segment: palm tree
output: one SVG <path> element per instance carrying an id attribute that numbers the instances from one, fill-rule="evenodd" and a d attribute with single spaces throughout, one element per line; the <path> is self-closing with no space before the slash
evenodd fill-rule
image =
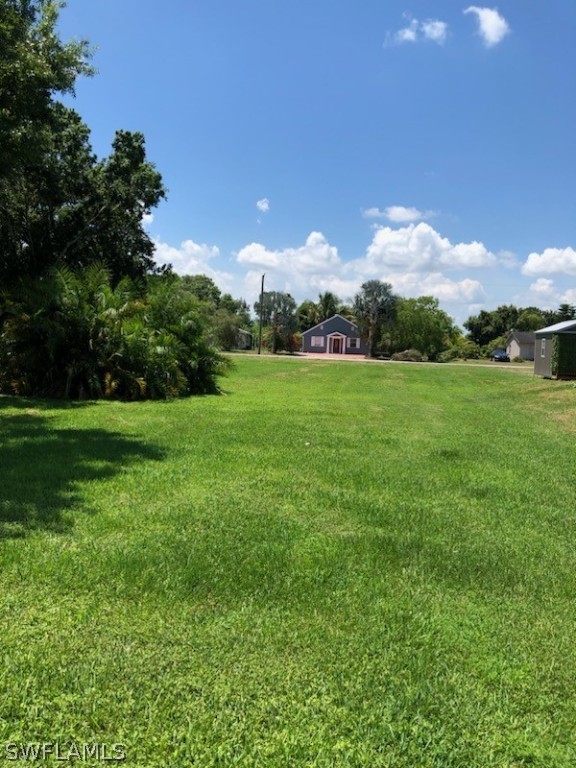
<path id="1" fill-rule="evenodd" d="M 319 294 L 317 305 L 318 313 L 318 323 L 328 319 L 334 315 L 337 314 L 340 301 L 336 295 L 328 290 L 323 293 Z"/>
<path id="2" fill-rule="evenodd" d="M 354 311 L 361 333 L 368 342 L 368 356 L 374 357 L 379 333 L 386 323 L 391 323 L 395 317 L 397 298 L 392 292 L 392 287 L 389 283 L 385 283 L 378 280 L 371 280 L 362 284 L 361 291 L 354 297 Z"/>

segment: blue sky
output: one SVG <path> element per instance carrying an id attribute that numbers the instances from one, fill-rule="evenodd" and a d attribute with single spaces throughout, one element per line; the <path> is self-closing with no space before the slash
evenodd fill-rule
<path id="1" fill-rule="evenodd" d="M 576 4 L 570 0 L 510 0 L 487 6 L 452 0 L 70 0 L 59 19 L 62 38 L 85 37 L 96 47 L 93 62 L 99 74 L 78 83 L 75 106 L 92 130 L 93 149 L 101 156 L 108 154 L 115 129 L 138 130 L 146 135 L 148 156 L 161 172 L 170 193 L 148 222 L 159 264 L 169 260 L 178 272 L 210 274 L 222 289 L 253 302 L 265 271 L 267 290 L 289 290 L 298 301 L 329 289 L 348 300 L 366 279 L 385 279 L 403 296 L 434 295 L 459 324 L 481 308 L 491 309 L 502 303 L 555 307 L 562 301 L 576 303 L 576 52 Z"/>

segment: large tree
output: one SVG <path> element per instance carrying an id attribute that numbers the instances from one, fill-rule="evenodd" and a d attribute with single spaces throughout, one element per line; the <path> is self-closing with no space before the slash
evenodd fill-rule
<path id="1" fill-rule="evenodd" d="M 263 325 L 269 326 L 272 352 L 276 353 L 281 348 L 290 346 L 292 337 L 296 330 L 297 325 L 296 308 L 296 302 L 290 293 L 271 291 L 263 293 L 260 300 L 254 303 L 254 310 L 258 318 L 262 318 Z"/>
<path id="2" fill-rule="evenodd" d="M 416 349 L 434 360 L 441 352 L 450 347 L 459 335 L 459 332 L 450 316 L 439 308 L 438 299 L 428 296 L 416 298 L 398 298 L 396 322 L 390 335 L 393 351 L 401 351 L 411 348 Z"/>
<path id="3" fill-rule="evenodd" d="M 390 325 L 394 319 L 396 312 L 397 298 L 393 292 L 391 284 L 376 280 L 371 280 L 362 284 L 360 292 L 354 298 L 353 310 L 361 333 L 368 343 L 368 356 L 374 357 L 379 336 L 386 325 Z"/>
<path id="4" fill-rule="evenodd" d="M 89 144 L 89 130 L 75 111 L 62 105 L 56 97 L 73 91 L 76 77 L 91 70 L 86 63 L 89 53 L 86 43 L 61 43 L 56 31 L 59 4 L 50 0 L 0 0 L 0 282 L 6 287 L 42 274 L 59 262 L 75 268 L 98 262 L 108 265 L 113 282 L 120 280 L 122 276 L 141 277 L 153 267 L 153 244 L 143 226 L 143 217 L 165 194 L 160 175 L 147 160 L 143 134 L 117 131 L 109 158 L 98 161 Z"/>

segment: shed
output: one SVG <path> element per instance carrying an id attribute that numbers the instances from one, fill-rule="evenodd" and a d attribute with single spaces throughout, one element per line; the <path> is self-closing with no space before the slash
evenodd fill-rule
<path id="1" fill-rule="evenodd" d="M 514 330 L 510 332 L 506 341 L 506 352 L 511 361 L 517 358 L 533 361 L 534 355 L 535 341 L 536 337 L 534 332 L 523 332 Z"/>
<path id="2" fill-rule="evenodd" d="M 242 329 L 238 329 L 237 334 L 237 349 L 242 350 L 248 350 L 252 349 L 253 343 L 253 334 L 246 330 Z"/>
<path id="3" fill-rule="evenodd" d="M 368 348 L 366 342 L 361 338 L 358 325 L 340 315 L 336 314 L 302 333 L 302 351 L 310 353 L 320 353 L 344 355 L 350 354 L 357 355 L 368 355 Z"/>
<path id="4" fill-rule="evenodd" d="M 563 379 L 576 378 L 576 320 L 568 320 L 537 330 L 535 334 L 536 339 L 535 343 L 534 374 L 548 378 L 559 378 Z"/>

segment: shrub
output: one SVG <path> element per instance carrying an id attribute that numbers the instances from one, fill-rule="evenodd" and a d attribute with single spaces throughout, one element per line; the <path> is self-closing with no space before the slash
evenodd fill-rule
<path id="1" fill-rule="evenodd" d="M 22 285 L 3 301 L 3 322 L 0 331 L 0 391 L 11 394 L 80 399 L 101 397 L 125 399 L 160 398 L 219 392 L 216 379 L 231 364 L 208 342 L 202 313 L 193 297 L 168 282 L 158 283 L 148 292 L 141 286 L 125 278 L 113 289 L 108 271 L 101 265 L 95 265 L 76 273 L 64 268 L 54 270 L 49 276 Z"/>
<path id="2" fill-rule="evenodd" d="M 421 362 L 422 362 L 428 359 L 418 350 L 414 349 L 408 349 L 401 352 L 395 353 L 390 357 L 394 361 Z"/>

